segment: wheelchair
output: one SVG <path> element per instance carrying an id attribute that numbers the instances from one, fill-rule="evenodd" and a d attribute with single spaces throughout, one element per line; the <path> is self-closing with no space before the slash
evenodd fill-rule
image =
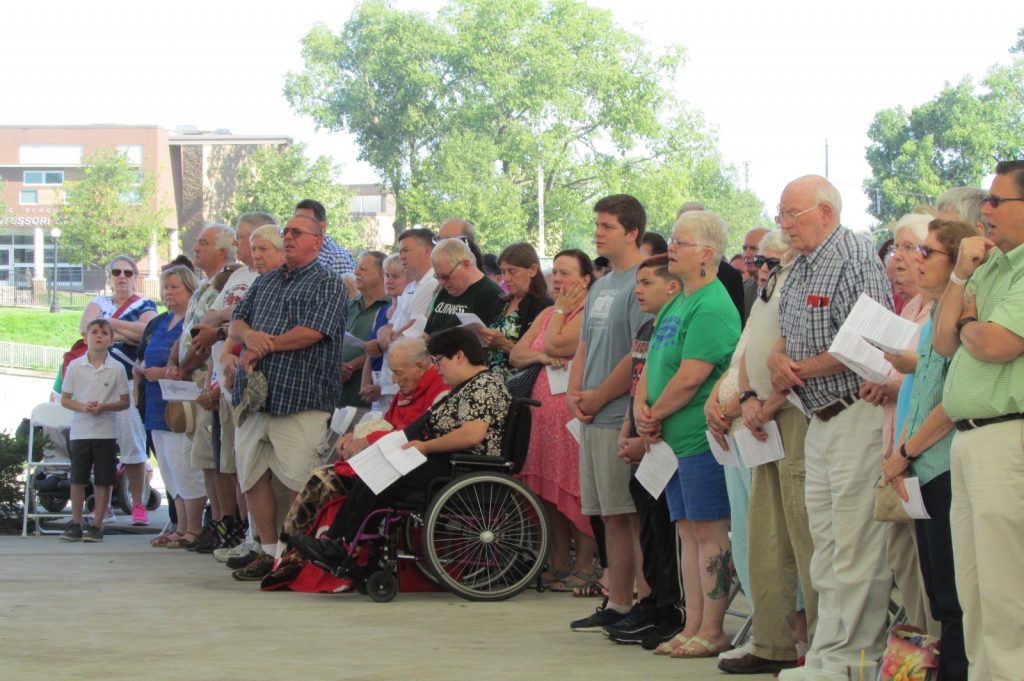
<path id="1" fill-rule="evenodd" d="M 399 586 L 397 570 L 399 561 L 410 561 L 426 579 L 469 601 L 497 601 L 511 598 L 535 583 L 546 562 L 549 543 L 549 527 L 543 503 L 524 483 L 513 477 L 522 468 L 528 450 L 531 425 L 530 406 L 541 406 L 534 400 L 513 398 L 503 434 L 501 457 L 458 453 L 451 454 L 452 475 L 433 480 L 420 498 L 410 498 L 389 508 L 374 510 L 366 516 L 340 565 L 314 564 L 336 576 L 351 579 L 355 588 L 377 602 L 389 602 L 397 595 Z"/>

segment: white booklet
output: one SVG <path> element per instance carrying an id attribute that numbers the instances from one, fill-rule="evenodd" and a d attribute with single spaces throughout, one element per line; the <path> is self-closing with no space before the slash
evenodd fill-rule
<path id="1" fill-rule="evenodd" d="M 459 319 L 460 325 L 468 328 L 474 331 L 479 328 L 485 328 L 487 327 L 477 315 L 473 313 L 456 313 L 456 317 Z"/>
<path id="2" fill-rule="evenodd" d="M 581 428 L 582 424 L 580 420 L 575 417 L 566 423 L 566 427 L 575 440 L 579 443 L 581 442 Z"/>
<path id="3" fill-rule="evenodd" d="M 792 388 L 787 395 L 787 400 L 801 411 L 806 417 L 810 418 L 811 414 L 801 399 Z"/>
<path id="4" fill-rule="evenodd" d="M 862 378 L 866 380 L 885 384 L 888 380 L 892 365 L 885 359 L 881 350 L 867 342 L 864 338 L 848 329 L 845 324 L 837 333 L 829 349 L 830 353 L 837 359 Z"/>
<path id="5" fill-rule="evenodd" d="M 571 361 L 565 367 L 557 368 L 547 364 L 545 367 L 550 387 L 550 391 L 552 395 L 564 394 L 568 391 L 569 378 L 569 374 L 571 367 Z"/>
<path id="6" fill-rule="evenodd" d="M 192 381 L 179 381 L 167 379 L 158 379 L 162 397 L 165 401 L 172 402 L 193 401 L 197 399 L 200 394 L 200 390 L 197 384 Z"/>
<path id="7" fill-rule="evenodd" d="M 376 495 L 398 480 L 404 475 L 426 462 L 426 457 L 415 448 L 402 449 L 401 445 L 408 441 L 402 430 L 390 433 L 347 460 L 357 474 Z"/>
<path id="8" fill-rule="evenodd" d="M 862 337 L 871 344 L 884 351 L 896 354 L 912 347 L 914 337 L 919 328 L 915 323 L 896 314 L 866 294 L 862 293 L 853 307 L 843 325 Z"/>
<path id="9" fill-rule="evenodd" d="M 904 502 L 901 497 L 900 501 L 904 509 L 911 518 L 925 520 L 931 518 L 925 507 L 921 490 L 920 481 L 918 477 L 908 477 L 904 479 L 904 485 L 908 494 L 909 501 Z"/>
<path id="10" fill-rule="evenodd" d="M 345 332 L 343 339 L 343 346 L 349 348 L 361 349 L 365 347 L 366 341 L 360 339 L 349 332 Z"/>
<path id="11" fill-rule="evenodd" d="M 652 445 L 650 450 L 642 458 L 636 472 L 636 478 L 655 499 L 659 497 L 671 479 L 678 469 L 678 460 L 672 448 L 666 442 L 662 441 Z"/>
<path id="12" fill-rule="evenodd" d="M 340 435 L 347 432 L 357 413 L 357 408 L 350 406 L 335 408 L 330 424 L 330 429 L 334 432 Z"/>
<path id="13" fill-rule="evenodd" d="M 745 428 L 738 430 L 734 437 L 740 456 L 748 468 L 751 468 L 784 458 L 784 451 L 780 433 L 775 421 L 768 421 L 761 427 L 768 435 L 767 441 L 763 442 L 757 440 L 749 429 Z"/>
<path id="14" fill-rule="evenodd" d="M 716 460 L 721 465 L 739 468 L 739 461 L 737 455 L 737 446 L 733 438 L 728 435 L 724 435 L 728 448 L 724 448 L 719 444 L 710 431 L 706 431 L 706 437 L 712 452 Z"/>

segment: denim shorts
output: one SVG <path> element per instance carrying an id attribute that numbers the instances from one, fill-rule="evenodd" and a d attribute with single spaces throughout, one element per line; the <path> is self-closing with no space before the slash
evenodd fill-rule
<path id="1" fill-rule="evenodd" d="M 669 481 L 665 491 L 672 521 L 680 520 L 707 521 L 731 518 L 723 468 L 715 459 L 711 451 L 707 450 L 697 455 L 678 458 L 678 467 L 676 473 Z"/>

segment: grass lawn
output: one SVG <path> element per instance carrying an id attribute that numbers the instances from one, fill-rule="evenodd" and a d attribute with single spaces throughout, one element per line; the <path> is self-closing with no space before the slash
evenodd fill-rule
<path id="1" fill-rule="evenodd" d="M 0 308 L 0 341 L 56 347 L 67 349 L 79 338 L 78 325 L 82 310 L 69 310 L 53 313 L 45 309 L 19 308 Z"/>

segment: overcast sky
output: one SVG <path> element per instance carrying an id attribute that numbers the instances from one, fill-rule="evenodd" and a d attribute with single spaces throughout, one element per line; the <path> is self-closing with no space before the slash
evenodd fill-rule
<path id="1" fill-rule="evenodd" d="M 798 175 L 825 172 L 825 141 L 829 143 L 829 175 L 845 197 L 844 223 L 862 229 L 871 222 L 861 184 L 870 172 L 864 158 L 867 129 L 876 110 L 901 104 L 910 108 L 931 99 L 947 81 L 957 82 L 967 74 L 979 81 L 991 64 L 1009 62 L 1008 50 L 1024 22 L 1024 2 L 996 1 L 980 5 L 902 0 L 669 3 L 665 0 L 590 0 L 590 4 L 611 9 L 620 24 L 642 34 L 655 49 L 672 42 L 686 47 L 688 57 L 676 83 L 677 93 L 719 129 L 720 147 L 727 161 L 737 166 L 772 214 L 784 183 Z M 357 151 L 345 135 L 317 133 L 311 121 L 292 112 L 281 94 L 285 72 L 301 68 L 299 41 L 316 20 L 338 30 L 354 6 L 350 0 L 301 0 L 289 3 L 177 0 L 172 3 L 54 0 L 40 7 L 18 2 L 5 6 L 0 50 L 1 124 L 158 124 L 168 128 L 191 123 L 203 129 L 227 128 L 236 133 L 285 134 L 309 144 L 311 154 L 330 154 L 341 166 L 344 182 L 375 181 L 373 170 L 355 160 Z M 396 7 L 436 10 L 439 1 L 395 0 Z"/>

